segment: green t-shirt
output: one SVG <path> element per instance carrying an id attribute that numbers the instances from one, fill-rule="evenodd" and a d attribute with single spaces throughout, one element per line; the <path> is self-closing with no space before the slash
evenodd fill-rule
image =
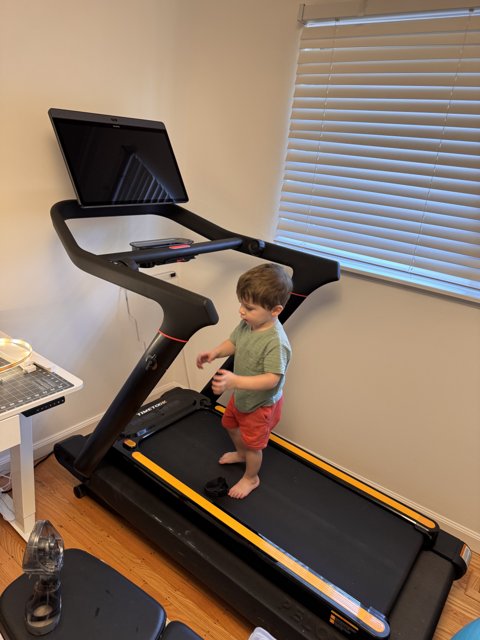
<path id="1" fill-rule="evenodd" d="M 234 366 L 234 373 L 243 376 L 252 376 L 267 373 L 273 373 L 281 376 L 278 384 L 272 389 L 259 391 L 243 390 L 234 390 L 235 407 L 242 412 L 251 412 L 259 407 L 272 405 L 280 399 L 285 380 L 285 374 L 291 355 L 291 348 L 286 334 L 280 321 L 276 320 L 272 327 L 263 331 L 253 331 L 243 319 L 232 333 L 229 339 L 235 345 Z"/>

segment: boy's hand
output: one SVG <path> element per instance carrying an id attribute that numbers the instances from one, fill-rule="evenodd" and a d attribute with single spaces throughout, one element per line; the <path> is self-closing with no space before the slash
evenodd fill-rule
<path id="1" fill-rule="evenodd" d="M 234 354 L 235 350 L 235 345 L 228 339 L 219 345 L 205 352 L 201 352 L 196 359 L 196 364 L 199 369 L 203 369 L 203 365 L 206 363 L 209 363 L 218 358 L 230 356 Z"/>
<path id="2" fill-rule="evenodd" d="M 234 388 L 235 374 L 229 370 L 219 369 L 213 378 L 212 383 L 212 388 L 213 392 L 217 395 L 221 395 L 225 390 Z"/>
<path id="3" fill-rule="evenodd" d="M 199 354 L 198 355 L 196 359 L 196 364 L 199 369 L 203 369 L 203 365 L 206 363 L 210 363 L 214 360 L 216 356 L 213 355 L 213 352 L 209 351 L 210 352 L 203 352 Z"/>

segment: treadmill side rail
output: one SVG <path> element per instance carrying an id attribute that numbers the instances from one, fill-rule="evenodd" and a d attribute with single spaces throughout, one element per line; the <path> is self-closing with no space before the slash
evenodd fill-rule
<path id="1" fill-rule="evenodd" d="M 359 492 L 383 507 L 410 522 L 424 534 L 430 538 L 434 540 L 440 528 L 436 522 L 404 504 L 342 470 L 314 455 L 308 452 L 300 447 L 276 434 L 272 432 L 270 439 L 275 445 L 326 473 L 353 490 Z"/>

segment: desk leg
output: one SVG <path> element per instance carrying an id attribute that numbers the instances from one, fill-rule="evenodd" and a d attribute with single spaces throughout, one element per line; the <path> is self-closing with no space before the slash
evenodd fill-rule
<path id="1" fill-rule="evenodd" d="M 20 444 L 10 449 L 12 489 L 13 509 L 15 520 L 10 523 L 24 539 L 28 540 L 35 523 L 35 494 L 32 425 L 32 418 L 20 415 Z"/>

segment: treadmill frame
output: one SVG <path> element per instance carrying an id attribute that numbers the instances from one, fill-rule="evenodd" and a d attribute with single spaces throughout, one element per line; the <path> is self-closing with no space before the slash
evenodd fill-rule
<path id="1" fill-rule="evenodd" d="M 53 206 L 51 213 L 54 226 L 71 260 L 84 271 L 155 300 L 165 310 L 162 326 L 90 437 L 73 437 L 55 446 L 56 458 L 82 482 L 76 495 L 87 493 L 131 522 L 146 536 L 165 550 L 243 614 L 249 610 L 249 619 L 288 639 L 306 638 L 338 639 L 347 636 L 371 638 L 342 617 L 344 612 L 331 610 L 330 621 L 326 622 L 297 595 L 287 594 L 281 584 L 269 579 L 264 566 L 257 569 L 245 563 L 230 549 L 210 536 L 211 527 L 200 524 L 197 515 L 186 513 L 184 502 L 177 506 L 156 496 L 154 481 L 144 472 L 124 468 L 113 458 L 111 448 L 190 337 L 201 328 L 215 323 L 219 320 L 211 300 L 139 272 L 137 267 L 146 260 L 158 265 L 174 259 L 188 259 L 200 253 L 231 249 L 292 267 L 294 292 L 280 318 L 283 323 L 316 288 L 339 279 L 339 265 L 334 261 L 295 251 L 246 236 L 232 234 L 178 205 L 146 205 L 139 208 L 139 214 L 153 214 L 168 218 L 210 240 L 206 243 L 199 243 L 176 249 L 176 255 L 169 249 L 144 249 L 98 256 L 80 248 L 66 225 L 68 219 L 132 215 L 132 208 L 127 206 L 82 209 L 75 201 L 64 201 Z M 442 547 L 452 546 L 452 559 L 431 549 L 422 552 L 418 564 L 429 566 L 428 570 L 413 568 L 413 577 L 407 586 L 406 593 L 414 592 L 414 597 L 402 594 L 391 616 L 392 638 L 408 637 L 412 640 L 428 640 L 432 634 L 453 580 L 466 570 L 464 544 L 443 532 L 437 532 Z M 412 616 L 410 610 L 414 611 L 416 635 L 412 635 Z M 418 590 L 434 598 L 419 598 Z"/>

